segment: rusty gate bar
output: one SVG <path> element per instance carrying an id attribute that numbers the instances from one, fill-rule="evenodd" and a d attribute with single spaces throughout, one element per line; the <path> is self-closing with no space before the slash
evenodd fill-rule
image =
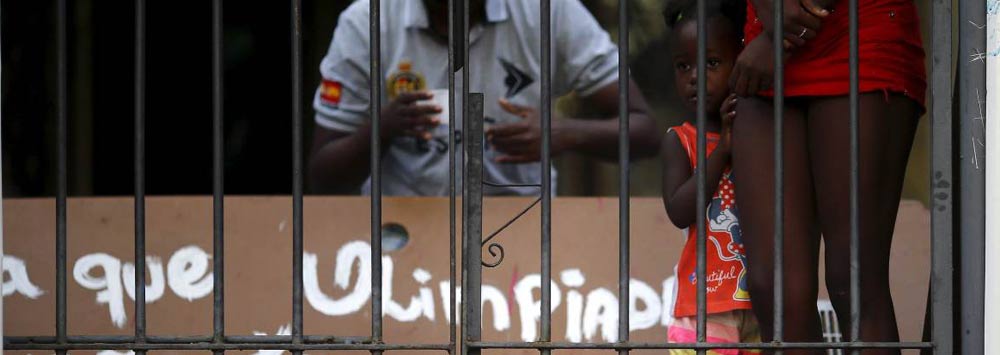
<path id="1" fill-rule="evenodd" d="M 301 60 L 302 56 L 301 41 L 301 0 L 291 0 L 290 18 L 291 26 L 291 46 L 292 54 L 291 58 L 292 96 L 292 142 L 293 146 L 292 153 L 293 166 L 292 177 L 292 193 L 293 227 L 292 236 L 293 262 L 292 269 L 293 273 L 292 308 L 292 344 L 298 344 L 302 343 L 303 330 L 302 297 L 303 279 L 303 226 L 302 213 L 303 185 L 302 162 L 302 123 L 301 90 L 302 79 Z M 301 351 L 293 351 L 293 355 L 301 354 Z"/>
<path id="2" fill-rule="evenodd" d="M 960 191 L 959 224 L 960 236 L 961 308 L 960 327 L 962 338 L 959 348 L 963 354 L 980 354 L 984 353 L 985 252 L 985 171 L 986 167 L 985 152 L 985 111 L 984 105 L 986 93 L 985 83 L 986 75 L 985 60 L 986 44 L 986 1 L 959 1 L 959 31 L 958 76 L 959 107 L 958 132 L 961 162 L 958 169 Z"/>
<path id="3" fill-rule="evenodd" d="M 629 27 L 628 0 L 619 0 L 618 7 L 619 16 L 618 21 L 618 77 L 619 99 L 618 113 L 619 119 L 619 140 L 618 144 L 619 154 L 619 236 L 618 317 L 618 342 L 628 342 L 630 333 L 629 319 L 630 303 L 630 178 L 629 93 L 630 78 L 629 63 Z M 619 349 L 619 355 L 629 355 L 629 349 Z"/>
<path id="4" fill-rule="evenodd" d="M 149 337 L 146 343 L 139 344 L 127 339 L 121 342 L 105 342 L 89 341 L 74 343 L 60 344 L 54 343 L 55 337 L 9 337 L 4 350 L 211 350 L 365 350 L 369 351 L 432 350 L 448 351 L 449 344 L 384 344 L 331 342 L 329 337 L 304 337 L 306 342 L 299 344 L 291 344 L 287 336 L 282 339 L 266 337 L 257 342 L 243 341 L 256 336 L 232 337 L 237 340 L 219 344 L 213 343 L 209 337 L 166 337 Z M 554 342 L 466 342 L 465 347 L 471 352 L 481 349 L 537 349 L 588 350 L 649 349 L 826 349 L 833 348 L 856 349 L 933 349 L 933 342 L 795 342 L 771 343 L 576 343 Z"/>
<path id="5" fill-rule="evenodd" d="M 449 295 L 447 304 L 449 328 L 449 355 L 461 354 L 461 350 L 457 348 L 457 322 L 456 318 L 457 312 L 456 297 L 456 246 L 457 237 L 456 204 L 457 196 L 456 163 L 458 151 L 457 146 L 455 124 L 456 103 L 455 82 L 456 63 L 455 42 L 457 30 L 457 11 L 456 0 L 448 0 L 448 79 L 448 125 L 449 131 L 448 136 L 449 182 Z"/>
<path id="6" fill-rule="evenodd" d="M 287 341 L 270 343 L 230 342 L 216 344 L 210 340 L 198 342 L 176 340 L 172 342 L 118 343 L 109 343 L 89 342 L 74 344 L 58 344 L 51 342 L 19 342 L 11 341 L 4 345 L 6 350 L 128 350 L 139 352 L 169 350 L 196 350 L 219 351 L 260 350 L 283 350 L 296 352 L 307 351 L 376 351 L 380 352 L 389 351 L 414 351 L 427 350 L 448 351 L 448 344 L 360 344 L 321 342 L 293 344 Z M 22 337 L 11 337 L 15 339 L 25 339 Z M 12 348 L 5 347 L 10 344 Z"/>
<path id="7" fill-rule="evenodd" d="M 314 349 L 369 350 L 374 349 L 403 350 L 448 350 L 448 344 L 427 343 L 423 344 L 387 344 L 383 347 L 378 344 L 372 344 L 370 337 L 317 335 L 304 335 L 302 344 L 317 346 L 301 347 L 291 344 L 291 335 L 277 336 L 231 335 L 224 337 L 224 344 L 210 344 L 201 348 L 206 350 L 219 349 L 233 349 L 233 347 L 250 346 L 254 349 Z M 55 336 L 16 336 L 6 337 L 7 350 L 38 349 L 69 349 L 74 350 L 87 349 L 86 344 L 116 344 L 108 349 L 121 349 L 123 345 L 129 348 L 140 345 L 135 342 L 134 335 L 79 335 L 77 336 L 68 336 L 65 346 L 58 346 Z M 146 337 L 146 345 L 137 348 L 156 350 L 177 349 L 190 349 L 185 345 L 178 348 L 177 344 L 189 344 L 211 343 L 214 337 L 205 335 L 185 336 L 160 336 L 152 335 Z M 257 345 L 268 345 L 261 348 Z"/>
<path id="8" fill-rule="evenodd" d="M 381 226 L 382 213 L 381 158 L 380 116 L 382 88 L 381 67 L 381 60 L 380 1 L 370 1 L 369 16 L 370 54 L 370 100 L 371 144 L 371 161 L 370 165 L 371 179 L 371 235 L 370 239 L 371 251 L 371 337 L 373 342 L 377 344 L 382 343 L 382 256 L 381 243 L 382 239 Z M 372 355 L 380 355 L 380 351 L 372 350 Z"/>
<path id="9" fill-rule="evenodd" d="M 860 304 L 861 300 L 860 279 L 860 210 L 859 197 L 860 175 L 859 119 L 860 113 L 859 90 L 859 57 L 858 0 L 849 0 L 849 72 L 850 88 L 849 98 L 850 104 L 850 117 L 849 121 L 850 135 L 850 237 L 850 341 L 855 342 L 860 341 Z M 859 349 L 853 349 L 852 354 L 856 355 L 860 354 Z"/>
<path id="10" fill-rule="evenodd" d="M 541 58 L 541 123 L 542 135 L 541 158 L 541 229 L 540 233 L 541 247 L 541 302 L 540 341 L 551 342 L 551 199 L 553 192 L 551 188 L 551 126 L 552 96 L 551 73 L 552 66 L 551 20 L 551 0 L 540 0 Z M 547 349 L 540 349 L 540 355 L 550 355 L 551 351 Z"/>
<path id="11" fill-rule="evenodd" d="M 755 349 L 770 350 L 793 349 L 835 349 L 839 348 L 850 349 L 929 349 L 933 348 L 933 343 L 929 342 L 865 342 L 796 342 L 744 343 L 711 343 L 707 342 L 685 343 L 581 343 L 555 342 L 475 342 L 467 344 L 467 346 L 485 349 L 545 349 L 588 350 L 607 350 L 630 349 L 634 350 L 687 349 L 705 350 L 718 349 Z"/>
<path id="12" fill-rule="evenodd" d="M 468 115 L 463 116 L 463 141 L 466 160 L 463 176 L 464 193 L 463 204 L 463 233 L 464 243 L 467 253 L 464 273 L 467 278 L 462 292 L 468 305 L 464 303 L 463 336 L 467 341 L 479 341 L 481 337 L 481 289 L 482 262 L 481 258 L 483 197 L 481 183 L 483 179 L 483 121 L 484 97 L 482 93 L 466 94 L 467 104 L 464 105 Z M 468 354 L 479 355 L 480 349 L 467 347 Z M 468 66 L 462 70 L 468 72 Z M 463 81 L 463 90 L 467 87 Z"/>
<path id="13" fill-rule="evenodd" d="M 224 294 L 224 166 L 223 129 L 224 125 L 223 106 L 223 70 L 222 66 L 223 46 L 223 15 L 222 0 L 213 0 L 212 13 L 212 68 L 213 90 L 213 342 L 218 344 L 225 341 Z M 222 351 L 216 351 L 214 355 L 222 355 Z"/>
<path id="14" fill-rule="evenodd" d="M 697 130 L 696 157 L 697 200 L 695 224 L 697 235 L 696 251 L 697 255 L 696 275 L 697 279 L 696 291 L 697 311 L 697 325 L 696 329 L 697 343 L 702 344 L 707 343 L 706 274 L 706 244 L 707 234 L 705 221 L 707 212 L 705 208 L 707 201 L 705 194 L 707 187 L 707 173 L 705 168 L 707 164 L 706 144 L 707 106 L 706 100 L 707 94 L 707 68 L 706 64 L 707 52 L 707 0 L 697 0 L 697 7 L 697 108 Z M 700 355 L 706 353 L 706 349 L 698 348 L 696 352 Z"/>
<path id="15" fill-rule="evenodd" d="M 292 72 L 292 142 L 293 146 L 292 153 L 293 164 L 292 179 L 292 199 L 293 221 L 292 246 L 293 260 L 292 271 L 293 275 L 292 306 L 292 344 L 302 343 L 303 331 L 302 297 L 303 277 L 303 229 L 302 210 L 303 188 L 302 163 L 302 124 L 301 85 L 302 81 L 301 62 L 302 51 L 301 46 L 301 0 L 291 0 L 290 20 L 291 24 Z M 301 352 L 292 352 L 296 354 Z"/>
<path id="16" fill-rule="evenodd" d="M 459 351 L 463 355 L 480 355 L 480 349 L 465 346 L 468 342 L 479 341 L 481 327 L 471 327 L 470 324 L 481 325 L 479 296 L 481 291 L 481 246 L 482 188 L 480 184 L 482 180 L 482 151 L 469 149 L 470 136 L 470 109 L 469 66 L 470 44 L 469 7 L 466 1 L 455 1 L 453 20 L 460 20 L 460 24 L 455 27 L 462 32 L 461 38 L 455 38 L 451 41 L 455 57 L 461 56 L 462 88 L 460 93 L 462 102 L 462 151 L 463 181 L 462 248 L 462 286 L 461 298 L 462 314 L 461 323 L 463 327 L 461 331 L 463 341 Z M 470 165 L 480 165 L 480 169 L 474 171 L 470 169 Z M 481 224 L 468 224 L 471 219 L 478 219 Z M 477 299 L 474 306 L 469 306 L 469 299 Z"/>
<path id="17" fill-rule="evenodd" d="M 784 252 L 784 132 L 783 128 L 784 122 L 784 48 L 783 31 L 774 30 L 773 36 L 774 58 L 774 95 L 773 99 L 774 121 L 774 187 L 774 202 L 773 269 L 773 334 L 772 341 L 779 343 L 784 342 Z M 773 21 L 775 29 L 780 29 L 784 28 L 783 19 L 784 4 L 782 1 L 774 2 Z M 783 352 L 779 348 L 775 353 L 779 355 Z"/>
<path id="18" fill-rule="evenodd" d="M 145 294 L 145 73 L 145 25 L 146 9 L 145 0 L 136 0 L 135 25 L 135 119 L 135 206 L 134 216 L 135 220 L 134 251 L 135 273 L 134 277 L 135 293 L 135 316 L 134 320 L 135 342 L 140 344 L 145 343 L 146 331 Z M 146 351 L 136 350 L 136 354 L 143 355 Z"/>
<path id="19" fill-rule="evenodd" d="M 931 268 L 930 291 L 932 339 L 937 354 L 954 354 L 953 311 L 953 212 L 953 195 L 954 177 L 952 163 L 952 135 L 953 131 L 952 108 L 952 0 L 933 0 L 932 9 L 931 54 L 931 122 L 931 172 L 929 182 L 931 189 Z"/>
<path id="20" fill-rule="evenodd" d="M 66 214 L 67 202 L 67 144 L 67 110 L 68 106 L 67 91 L 67 36 L 67 7 L 66 0 L 58 0 L 56 14 L 57 58 L 57 180 L 56 211 L 56 303 L 56 341 L 61 344 L 65 344 L 67 339 L 66 267 L 67 251 L 67 218 Z M 59 350 L 56 355 L 64 355 L 67 351 Z"/>

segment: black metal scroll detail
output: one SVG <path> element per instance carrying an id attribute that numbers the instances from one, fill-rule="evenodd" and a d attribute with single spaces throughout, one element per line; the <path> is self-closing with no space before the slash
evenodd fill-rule
<path id="1" fill-rule="evenodd" d="M 497 260 L 491 263 L 484 261 L 480 263 L 486 267 L 493 268 L 498 266 L 503 262 L 505 254 L 504 252 L 504 248 L 497 242 L 490 243 L 491 240 L 529 211 L 541 201 L 540 197 L 534 201 L 511 219 L 483 240 L 483 245 L 487 247 L 487 251 Z"/>

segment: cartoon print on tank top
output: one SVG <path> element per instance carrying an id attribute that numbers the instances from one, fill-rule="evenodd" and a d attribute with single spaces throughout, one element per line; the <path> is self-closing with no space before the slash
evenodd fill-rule
<path id="1" fill-rule="evenodd" d="M 723 175 L 716 193 L 706 211 L 710 231 L 715 232 L 708 234 L 708 240 L 712 242 L 718 255 L 719 260 L 727 262 L 737 261 L 741 264 L 737 286 L 733 294 L 733 300 L 746 301 L 750 300 L 746 270 L 746 259 L 742 235 L 742 231 L 738 218 L 739 213 L 735 198 L 734 186 L 732 182 L 732 173 L 727 171 Z M 713 233 L 725 233 L 730 236 L 729 241 L 723 244 Z"/>

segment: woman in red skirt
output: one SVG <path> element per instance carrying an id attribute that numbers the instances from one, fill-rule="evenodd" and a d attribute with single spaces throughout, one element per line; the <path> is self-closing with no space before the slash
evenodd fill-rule
<path id="1" fill-rule="evenodd" d="M 774 172 L 774 128 L 771 83 L 773 76 L 773 31 L 782 31 L 787 54 L 785 64 L 784 155 L 784 341 L 823 341 L 816 308 L 820 235 L 825 245 L 826 286 L 846 337 L 850 330 L 850 188 L 849 17 L 848 0 L 749 0 L 746 47 L 738 60 L 730 83 L 740 98 L 733 130 L 733 173 L 738 186 L 755 186 L 739 192 L 754 310 L 760 322 L 764 342 L 773 340 Z M 924 111 L 926 76 L 918 14 L 913 0 L 859 0 L 860 182 L 860 283 L 861 301 L 860 341 L 898 341 L 899 336 L 889 286 L 890 247 L 905 171 L 919 115 Z M 772 10 L 774 1 L 784 1 L 784 27 L 775 30 Z M 865 354 L 899 354 L 898 350 L 866 350 Z M 823 351 L 799 350 L 788 354 L 819 354 Z"/>

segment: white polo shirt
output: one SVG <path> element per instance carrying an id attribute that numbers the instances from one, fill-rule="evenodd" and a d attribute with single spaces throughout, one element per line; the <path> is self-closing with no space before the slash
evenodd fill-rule
<path id="1" fill-rule="evenodd" d="M 504 111 L 497 101 L 504 98 L 518 105 L 540 108 L 541 57 L 539 4 L 537 0 L 485 0 L 487 21 L 474 27 L 470 34 L 470 92 L 484 92 L 486 125 L 517 121 L 521 119 Z M 341 14 L 328 52 L 320 66 L 323 81 L 313 98 L 317 124 L 331 130 L 352 132 L 369 119 L 369 99 L 371 84 L 369 77 L 369 0 L 358 0 Z M 431 33 L 423 0 L 381 0 L 381 59 L 383 86 L 381 103 L 384 108 L 399 91 L 448 89 L 448 41 Z M 579 0 L 552 0 L 552 96 L 558 97 L 573 91 L 585 97 L 618 79 L 618 49 Z M 422 141 L 412 137 L 399 137 L 392 140 L 382 161 L 383 195 L 443 196 L 448 194 L 448 177 L 447 124 L 441 124 L 430 141 Z M 495 163 L 494 158 L 503 154 L 486 144 L 484 155 L 484 180 L 499 184 L 538 184 L 541 179 L 540 163 L 510 164 Z M 539 193 L 538 188 L 495 188 L 486 186 L 483 192 L 489 195 L 530 195 Z M 455 128 L 461 130 L 461 109 L 456 109 Z M 461 71 L 456 76 L 456 91 L 461 90 Z M 370 193 L 370 178 L 361 189 L 364 194 Z M 457 168 L 461 187 L 461 164 Z M 455 108 L 461 107 L 460 94 Z"/>

